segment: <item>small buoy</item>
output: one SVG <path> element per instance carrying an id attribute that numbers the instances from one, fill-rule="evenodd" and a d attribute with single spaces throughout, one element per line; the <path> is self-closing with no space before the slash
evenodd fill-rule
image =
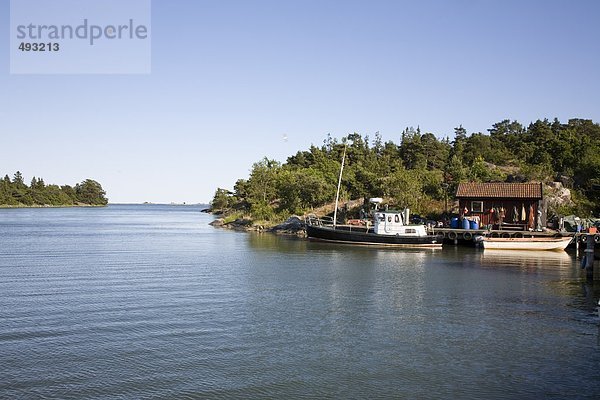
<path id="1" fill-rule="evenodd" d="M 587 242 L 587 235 L 582 235 L 581 238 L 581 242 L 583 243 Z"/>

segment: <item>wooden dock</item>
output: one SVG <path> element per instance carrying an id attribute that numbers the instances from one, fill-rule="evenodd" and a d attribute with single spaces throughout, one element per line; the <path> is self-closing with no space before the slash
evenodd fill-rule
<path id="1" fill-rule="evenodd" d="M 599 251 L 600 249 L 600 234 L 596 233 L 577 233 L 575 236 L 575 242 L 577 255 L 581 260 L 581 266 L 586 272 L 586 276 L 587 280 L 594 281 L 600 280 L 600 268 L 599 264 L 596 260 L 600 259 Z"/>
<path id="2" fill-rule="evenodd" d="M 556 235 L 565 236 L 572 236 L 574 235 L 571 233 L 541 232 L 529 231 L 495 230 L 479 229 L 467 229 L 445 228 L 430 228 L 428 232 L 438 236 L 447 242 L 453 242 L 456 244 L 459 242 L 471 242 L 478 236 L 489 235 L 492 237 L 512 238 L 535 237 L 555 237 Z"/>

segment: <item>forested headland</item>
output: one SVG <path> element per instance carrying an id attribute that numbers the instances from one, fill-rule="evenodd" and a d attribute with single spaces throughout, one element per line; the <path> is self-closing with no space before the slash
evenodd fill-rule
<path id="1" fill-rule="evenodd" d="M 108 202 L 105 192 L 100 184 L 94 180 L 88 179 L 74 186 L 66 185 L 59 186 L 54 184 L 47 185 L 42 178 L 33 177 L 29 186 L 25 183 L 21 172 L 17 171 L 14 175 L 12 179 L 7 175 L 0 179 L 0 206 L 19 207 L 52 206 L 105 206 Z"/>
<path id="2" fill-rule="evenodd" d="M 284 164 L 266 157 L 252 165 L 249 178 L 237 180 L 232 190 L 218 188 L 211 203 L 213 211 L 263 221 L 281 220 L 292 214 L 302 214 L 331 202 L 335 195 L 344 147 L 347 151 L 340 198 L 346 200 L 382 196 L 392 206 L 410 208 L 421 215 L 438 216 L 444 211 L 448 201 L 452 202 L 458 183 L 468 181 L 483 182 L 560 182 L 571 191 L 571 201 L 549 212 L 564 215 L 573 213 L 584 216 L 600 212 L 600 125 L 585 119 L 572 119 L 565 123 L 543 119 L 525 126 L 516 121 L 505 120 L 495 124 L 486 132 L 469 133 L 461 126 L 455 128 L 453 140 L 408 127 L 401 133 L 398 144 L 393 141 L 384 142 L 377 132 L 373 138 L 354 133 L 340 140 L 328 136 L 321 146 L 314 146 L 290 156 Z"/>

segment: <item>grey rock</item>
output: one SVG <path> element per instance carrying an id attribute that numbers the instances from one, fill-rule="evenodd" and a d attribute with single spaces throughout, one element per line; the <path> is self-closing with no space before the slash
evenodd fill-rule
<path id="1" fill-rule="evenodd" d="M 296 216 L 292 216 L 282 223 L 271 228 L 270 231 L 274 233 L 283 234 L 294 234 L 292 235 L 304 234 L 305 228 L 305 223 L 300 217 Z"/>

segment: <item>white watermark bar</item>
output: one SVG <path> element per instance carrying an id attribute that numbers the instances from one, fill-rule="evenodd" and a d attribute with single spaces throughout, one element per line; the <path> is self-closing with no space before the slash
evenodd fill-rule
<path id="1" fill-rule="evenodd" d="M 10 0 L 10 74 L 147 74 L 151 72 L 151 0 Z"/>

